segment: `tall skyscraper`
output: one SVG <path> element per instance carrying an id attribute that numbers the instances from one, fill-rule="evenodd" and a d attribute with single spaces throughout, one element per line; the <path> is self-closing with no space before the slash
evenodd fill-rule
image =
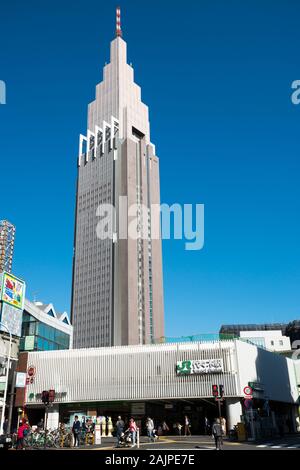
<path id="1" fill-rule="evenodd" d="M 11 272 L 12 266 L 14 246 L 15 236 L 15 226 L 6 220 L 0 220 L 0 273 L 4 271 Z"/>
<path id="2" fill-rule="evenodd" d="M 74 347 L 79 348 L 150 343 L 164 335 L 162 268 L 161 240 L 159 230 L 159 218 L 153 215 L 152 207 L 160 204 L 159 161 L 155 153 L 155 147 L 151 144 L 148 108 L 141 100 L 141 89 L 134 81 L 134 72 L 132 66 L 127 64 L 126 42 L 121 38 L 120 11 L 117 8 L 116 37 L 110 44 L 110 63 L 104 66 L 103 81 L 96 86 L 96 98 L 88 107 L 87 136 L 81 135 L 79 149 L 73 270 L 71 321 L 74 327 Z M 111 215 L 112 225 L 107 238 L 101 236 L 99 228 L 106 203 L 108 213 L 112 204 L 116 212 Z"/>

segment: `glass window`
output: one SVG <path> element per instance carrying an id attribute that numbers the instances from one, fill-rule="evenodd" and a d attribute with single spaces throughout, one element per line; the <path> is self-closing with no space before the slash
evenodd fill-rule
<path id="1" fill-rule="evenodd" d="M 36 322 L 31 322 L 29 325 L 28 331 L 28 335 L 35 335 L 36 331 Z"/>

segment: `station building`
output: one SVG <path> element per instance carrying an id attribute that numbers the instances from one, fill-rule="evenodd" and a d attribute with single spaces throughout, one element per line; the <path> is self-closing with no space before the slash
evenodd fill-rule
<path id="1" fill-rule="evenodd" d="M 221 414 L 225 417 L 228 431 L 239 422 L 249 420 L 249 404 L 253 423 L 257 427 L 256 434 L 266 435 L 275 431 L 279 419 L 284 423 L 287 431 L 296 432 L 299 426 L 299 395 L 298 362 L 256 346 L 240 339 L 222 341 L 174 343 L 83 349 L 23 353 L 22 362 L 25 371 L 29 367 L 35 371 L 33 380 L 26 387 L 23 398 L 29 420 L 33 424 L 44 415 L 44 407 L 41 401 L 41 391 L 54 389 L 56 394 L 55 402 L 48 415 L 48 426 L 55 428 L 61 422 L 71 424 L 75 414 L 79 416 L 110 416 L 114 422 L 119 414 L 126 419 L 133 415 L 142 428 L 146 416 L 151 416 L 156 423 L 165 420 L 171 429 L 174 423 L 178 422 L 182 423 L 185 415 L 190 417 L 193 434 L 204 432 L 204 418 L 212 420 L 218 416 L 218 405 L 212 394 L 212 386 L 216 384 L 224 386 L 224 396 L 221 407 Z M 244 388 L 250 385 L 253 392 L 246 406 Z M 16 406 L 22 405 L 16 401 Z"/>

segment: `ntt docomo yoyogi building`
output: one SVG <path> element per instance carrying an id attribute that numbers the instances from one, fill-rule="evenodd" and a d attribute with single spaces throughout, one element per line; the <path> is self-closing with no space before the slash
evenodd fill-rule
<path id="1" fill-rule="evenodd" d="M 251 413 L 258 433 L 266 433 L 275 427 L 280 418 L 290 430 L 298 431 L 298 362 L 240 340 L 171 343 L 144 345 L 24 353 L 21 362 L 24 370 L 34 370 L 33 380 L 25 388 L 25 397 L 18 396 L 20 401 L 24 400 L 28 417 L 32 425 L 43 415 L 44 409 L 41 399 L 41 391 L 55 389 L 56 397 L 53 407 L 49 409 L 48 427 L 56 427 L 59 422 L 71 423 L 75 414 L 82 416 L 110 416 L 114 421 L 120 413 L 125 419 L 133 415 L 138 422 L 144 423 L 145 416 L 150 415 L 157 422 L 164 420 L 171 426 L 177 421 L 183 423 L 184 415 L 189 415 L 194 433 L 203 433 L 204 417 L 212 419 L 218 416 L 218 407 L 212 392 L 212 386 L 216 384 L 224 386 L 224 397 L 221 408 L 222 414 L 227 419 L 227 430 L 249 417 L 249 400 L 245 402 L 247 388 L 252 387 Z"/>

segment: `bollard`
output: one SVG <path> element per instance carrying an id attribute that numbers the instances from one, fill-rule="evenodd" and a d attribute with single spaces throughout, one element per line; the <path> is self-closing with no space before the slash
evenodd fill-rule
<path id="1" fill-rule="evenodd" d="M 137 428 L 137 438 L 136 439 L 137 443 L 136 441 L 137 445 L 137 448 L 141 447 L 140 446 L 140 435 L 139 428 Z"/>

